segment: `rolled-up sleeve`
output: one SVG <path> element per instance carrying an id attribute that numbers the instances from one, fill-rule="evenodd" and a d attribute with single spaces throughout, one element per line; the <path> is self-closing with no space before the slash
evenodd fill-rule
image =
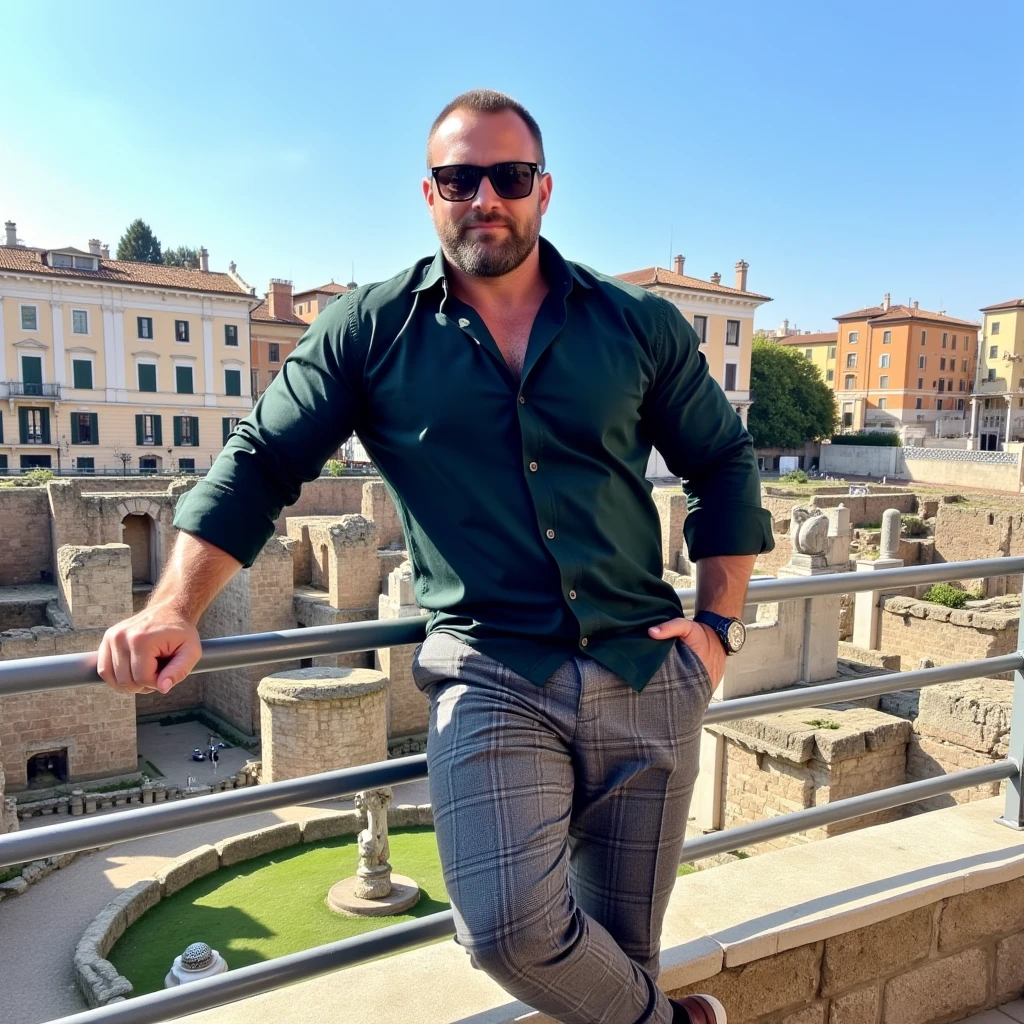
<path id="1" fill-rule="evenodd" d="M 361 398 L 361 371 L 355 350 L 357 333 L 354 298 L 349 294 L 334 302 L 315 320 L 249 415 L 239 422 L 208 474 L 178 502 L 173 525 L 224 550 L 246 566 L 250 566 L 273 533 L 275 521 L 283 509 L 297 500 L 303 483 L 317 478 L 326 462 L 359 425 Z"/>
<path id="2" fill-rule="evenodd" d="M 748 555 L 773 550 L 771 515 L 761 507 L 759 474 L 751 438 L 726 396 L 710 375 L 695 332 L 674 305 L 663 301 L 660 336 L 656 352 L 655 380 L 644 404 L 643 415 L 654 444 L 671 472 L 680 477 L 688 500 L 688 513 L 683 530 L 691 560 L 720 555 Z"/>

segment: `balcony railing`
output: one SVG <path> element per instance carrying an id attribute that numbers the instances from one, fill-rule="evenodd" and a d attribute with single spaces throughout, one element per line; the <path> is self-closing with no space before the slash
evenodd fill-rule
<path id="1" fill-rule="evenodd" d="M 892 787 L 709 834 L 685 843 L 685 856 L 689 861 L 995 781 L 1009 780 L 1002 824 L 1024 830 L 1024 809 L 1021 768 L 1024 748 L 1024 628 L 1022 624 L 1016 653 L 936 668 L 886 674 L 849 681 L 801 687 L 712 703 L 704 718 L 707 725 L 805 707 L 813 707 L 989 675 L 1014 672 L 1014 700 L 1007 758 L 991 764 Z M 426 778 L 426 756 L 418 755 L 353 768 L 34 829 L 0 837 L 0 867 L 156 835 L 267 810 L 342 798 L 360 791 Z M 168 990 L 147 994 L 60 1019 L 60 1024 L 150 1024 L 207 1009 L 455 934 L 453 915 L 448 911 L 289 955 Z M 197 673 L 416 643 L 424 639 L 426 616 L 254 634 L 205 641 Z M 1024 556 L 882 570 L 872 573 L 752 581 L 747 599 L 751 605 L 865 591 L 884 591 L 945 581 L 1012 575 L 1024 572 Z M 71 654 L 0 663 L 0 697 L 100 682 L 87 654 Z M 685 611 L 693 610 L 695 591 L 678 591 Z"/>
<path id="2" fill-rule="evenodd" d="M 32 383 L 9 381 L 7 385 L 9 397 L 29 397 L 60 398 L 60 385 L 53 383 Z"/>

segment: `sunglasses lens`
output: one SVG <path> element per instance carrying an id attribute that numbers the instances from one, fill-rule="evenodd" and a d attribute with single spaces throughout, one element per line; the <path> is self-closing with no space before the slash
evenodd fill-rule
<path id="1" fill-rule="evenodd" d="M 502 199 L 523 199 L 532 192 L 534 174 L 532 166 L 528 163 L 522 162 L 512 162 L 495 165 L 492 171 L 492 180 L 495 190 Z"/>
<path id="2" fill-rule="evenodd" d="M 467 165 L 453 165 L 437 169 L 435 176 L 440 191 L 443 198 L 449 201 L 466 201 L 476 194 L 482 174 L 477 168 Z"/>

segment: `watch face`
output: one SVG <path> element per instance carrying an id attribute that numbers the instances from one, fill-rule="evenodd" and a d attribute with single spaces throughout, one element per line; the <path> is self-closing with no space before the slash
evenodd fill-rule
<path id="1" fill-rule="evenodd" d="M 746 630 L 742 622 L 735 620 L 729 624 L 726 633 L 727 642 L 730 649 L 733 653 L 738 652 L 742 647 L 745 641 Z"/>

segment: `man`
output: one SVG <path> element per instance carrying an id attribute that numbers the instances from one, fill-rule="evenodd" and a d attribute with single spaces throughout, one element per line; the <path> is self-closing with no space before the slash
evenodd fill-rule
<path id="1" fill-rule="evenodd" d="M 147 609 L 107 632 L 99 653 L 99 673 L 119 690 L 164 692 L 184 678 L 201 653 L 194 623 L 240 565 L 250 565 L 273 531 L 273 521 L 354 430 L 393 491 L 415 571 L 417 602 L 431 613 L 428 637 L 417 653 L 414 678 L 431 702 L 428 753 L 435 830 L 460 942 L 473 961 L 517 997 L 568 1024 L 725 1023 L 725 1009 L 709 996 L 671 1003 L 656 985 L 663 914 L 676 877 L 698 760 L 701 720 L 727 654 L 742 644 L 741 607 L 756 554 L 771 547 L 770 519 L 760 507 L 759 481 L 749 436 L 708 372 L 694 333 L 676 309 L 660 298 L 566 261 L 539 234 L 552 191 L 539 128 L 528 112 L 507 96 L 484 90 L 463 94 L 446 107 L 431 128 L 423 192 L 441 243 L 441 252 L 389 281 L 345 293 L 318 318 L 251 414 L 241 422 L 208 476 L 179 503 L 174 524 L 182 531 Z M 690 554 L 698 563 L 698 617 L 687 621 L 662 574 L 659 523 L 644 474 L 653 443 L 685 482 L 692 506 L 685 527 Z M 630 172 L 622 161 L 602 166 L 614 178 Z"/>

